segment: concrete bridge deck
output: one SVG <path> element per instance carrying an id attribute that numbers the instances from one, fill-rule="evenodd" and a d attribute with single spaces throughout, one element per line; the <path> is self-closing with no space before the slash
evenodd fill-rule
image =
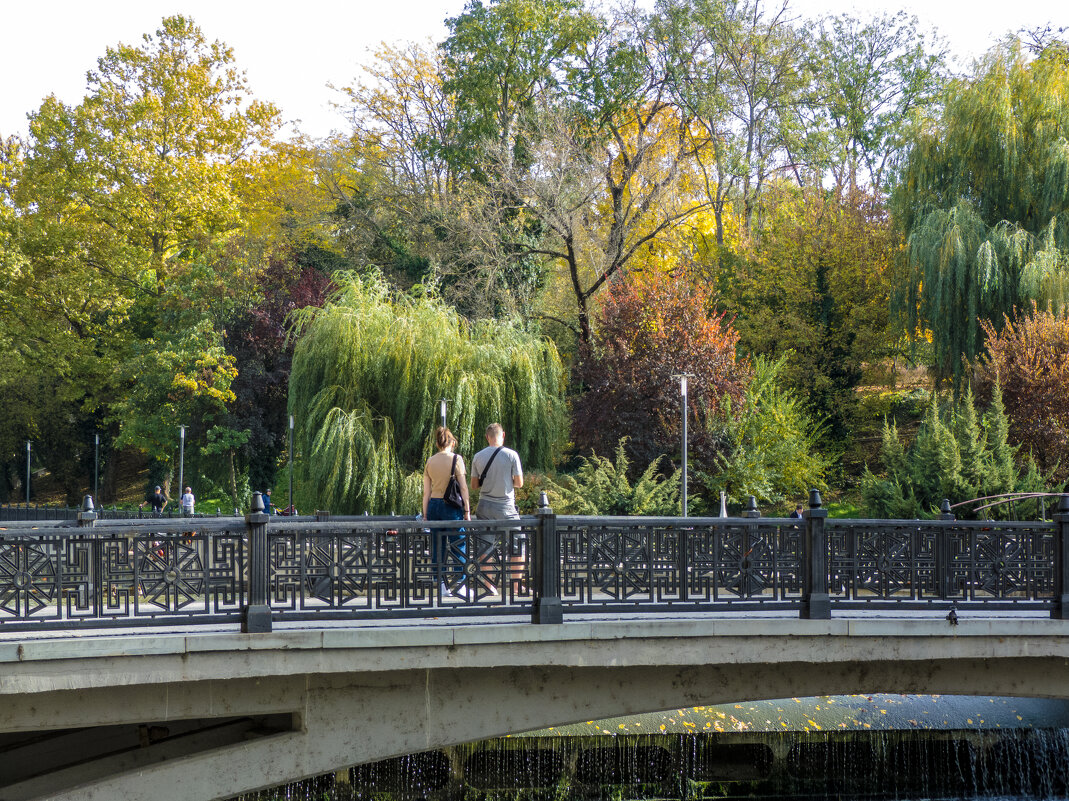
<path id="1" fill-rule="evenodd" d="M 357 763 L 526 730 L 610 716 L 744 700 L 869 692 L 994 695 L 1069 698 L 1069 623 L 1026 611 L 968 613 L 954 627 L 940 610 L 843 612 L 831 620 L 806 620 L 769 610 L 761 613 L 688 613 L 635 617 L 592 615 L 557 625 L 530 626 L 527 616 L 324 623 L 283 622 L 269 634 L 243 634 L 230 624 L 116 631 L 0 632 L 0 799 L 158 799 L 161 785 L 183 800 L 220 798 Z"/>

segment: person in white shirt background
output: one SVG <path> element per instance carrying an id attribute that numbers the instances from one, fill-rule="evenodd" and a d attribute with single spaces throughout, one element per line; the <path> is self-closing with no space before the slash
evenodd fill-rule
<path id="1" fill-rule="evenodd" d="M 180 499 L 180 505 L 183 516 L 193 516 L 195 503 L 195 498 L 191 491 L 191 488 L 188 486 L 184 488 L 184 492 Z"/>

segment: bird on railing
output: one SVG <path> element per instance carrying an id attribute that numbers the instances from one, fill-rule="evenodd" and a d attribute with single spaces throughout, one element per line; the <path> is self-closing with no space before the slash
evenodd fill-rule
<path id="1" fill-rule="evenodd" d="M 951 608 L 946 617 L 946 619 L 950 624 L 954 626 L 958 625 L 958 617 L 956 607 L 951 607 Z"/>

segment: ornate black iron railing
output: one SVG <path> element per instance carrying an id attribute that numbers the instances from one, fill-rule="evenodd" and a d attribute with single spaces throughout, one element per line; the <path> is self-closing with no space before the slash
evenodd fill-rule
<path id="1" fill-rule="evenodd" d="M 754 510 L 742 518 L 605 518 L 555 516 L 550 509 L 513 521 L 427 522 L 411 518 L 278 518 L 255 512 L 245 518 L 101 522 L 89 511 L 75 524 L 12 523 L 0 530 L 0 628 L 57 628 L 240 622 L 244 631 L 268 631 L 277 620 L 531 614 L 533 622 L 550 623 L 584 613 L 768 609 L 795 610 L 802 618 L 828 618 L 834 609 L 885 607 L 903 608 L 965 606 L 1047 609 L 1058 618 L 1068 611 L 1069 500 L 1064 500 L 1053 522 L 956 521 L 949 514 L 931 521 L 828 520 L 816 493 L 803 519 L 759 518 Z"/>
<path id="2" fill-rule="evenodd" d="M 246 600 L 247 553 L 244 522 L 238 518 L 197 522 L 197 530 L 189 530 L 189 522 L 156 520 L 150 533 L 141 526 L 104 526 L 97 528 L 6 529 L 0 537 L 0 626 L 20 623 L 39 627 L 106 626 L 239 619 Z"/>
<path id="3" fill-rule="evenodd" d="M 556 522 L 561 542 L 561 602 L 566 609 L 649 607 L 667 608 L 724 606 L 729 607 L 799 604 L 802 592 L 802 535 L 805 527 L 798 521 L 719 518 L 604 518 L 558 517 Z"/>
<path id="4" fill-rule="evenodd" d="M 1049 522 L 942 521 L 828 520 L 830 592 L 841 607 L 886 603 L 929 604 L 934 602 L 977 603 L 998 603 L 1005 606 L 1046 604 L 1054 598 L 1057 525 Z"/>

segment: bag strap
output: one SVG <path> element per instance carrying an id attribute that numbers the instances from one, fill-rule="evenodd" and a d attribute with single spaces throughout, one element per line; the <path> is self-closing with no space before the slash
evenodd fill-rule
<path id="1" fill-rule="evenodd" d="M 499 446 L 490 457 L 484 469 L 479 478 L 480 486 L 484 484 L 486 476 L 492 463 L 493 463 L 494 459 L 502 449 L 505 446 Z"/>
<path id="2" fill-rule="evenodd" d="M 458 454 L 454 454 L 451 467 L 451 478 L 456 478 L 455 471 L 456 464 L 457 462 Z"/>

